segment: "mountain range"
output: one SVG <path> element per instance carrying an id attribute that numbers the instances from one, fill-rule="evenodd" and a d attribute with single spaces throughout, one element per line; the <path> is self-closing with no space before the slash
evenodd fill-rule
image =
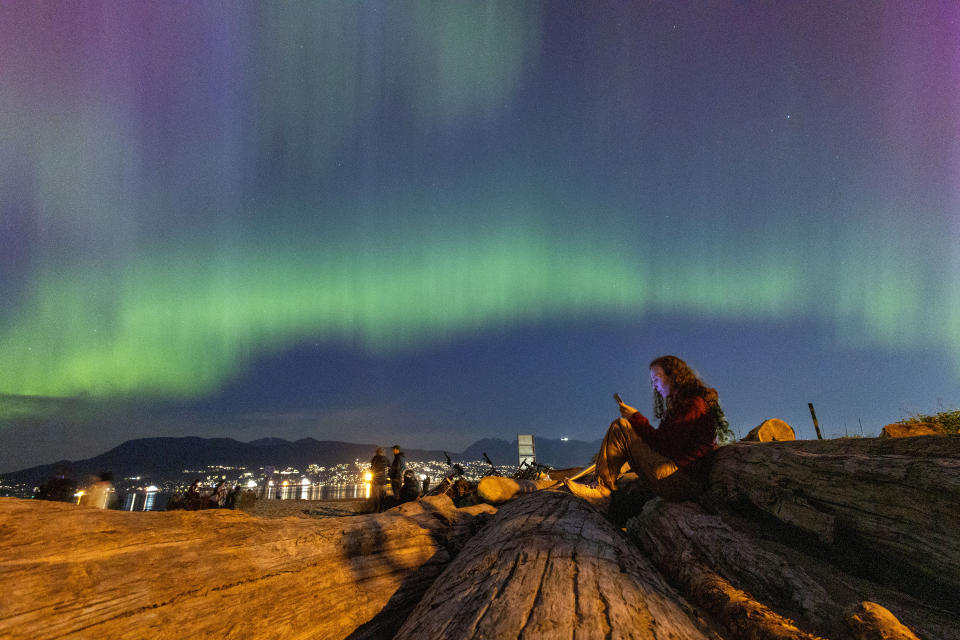
<path id="1" fill-rule="evenodd" d="M 227 438 L 161 437 L 130 440 L 106 452 L 88 459 L 73 461 L 66 460 L 0 475 L 8 483 L 35 484 L 61 473 L 80 478 L 106 471 L 112 472 L 115 478 L 138 476 L 149 478 L 164 478 L 179 477 L 185 469 L 199 470 L 211 465 L 254 468 L 272 466 L 278 469 L 289 467 L 303 469 L 309 465 L 329 466 L 361 460 L 370 460 L 377 445 L 317 440 L 308 438 L 292 441 L 276 438 L 266 438 L 245 442 Z M 601 441 L 591 442 L 536 438 L 537 462 L 559 468 L 587 465 L 599 448 Z M 453 461 L 481 461 L 485 452 L 496 465 L 516 465 L 518 461 L 517 441 L 490 438 L 479 440 L 460 453 L 448 452 Z M 407 449 L 405 453 L 408 461 L 444 460 L 444 451 L 437 450 Z"/>

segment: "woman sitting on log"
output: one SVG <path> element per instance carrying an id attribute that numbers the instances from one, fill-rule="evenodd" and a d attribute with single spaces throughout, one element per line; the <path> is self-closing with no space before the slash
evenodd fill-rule
<path id="1" fill-rule="evenodd" d="M 695 480 L 706 456 L 717 448 L 718 440 L 727 440 L 733 435 L 719 405 L 717 391 L 708 387 L 683 360 L 670 355 L 657 358 L 650 363 L 650 378 L 654 394 L 654 415 L 661 420 L 657 429 L 637 410 L 618 399 L 621 417 L 609 426 L 596 461 L 597 488 L 571 482 L 564 482 L 574 495 L 593 500 L 606 498 L 617 489 L 617 480 L 624 463 L 628 463 L 643 484 L 656 494 L 672 500 L 691 499 L 699 492 Z"/>

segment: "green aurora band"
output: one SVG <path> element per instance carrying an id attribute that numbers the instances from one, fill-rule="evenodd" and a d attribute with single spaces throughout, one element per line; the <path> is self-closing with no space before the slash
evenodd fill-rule
<path id="1" fill-rule="evenodd" d="M 79 30 L 76 51 L 60 38 L 57 11 L 17 11 L 0 30 L 7 37 L 0 95 L 0 193 L 20 193 L 34 233 L 20 297 L 0 314 L 0 395 L 197 398 L 216 390 L 260 357 L 311 342 L 342 344 L 386 355 L 499 329 L 530 326 L 544 321 L 611 318 L 627 323 L 649 314 L 750 322 L 812 319 L 835 330 L 835 343 L 853 348 L 924 349 L 951 354 L 960 376 L 960 191 L 919 212 L 909 206 L 872 203 L 873 186 L 851 188 L 850 203 L 811 219 L 806 205 L 785 209 L 795 194 L 779 192 L 781 175 L 801 174 L 802 138 L 753 144 L 757 122 L 737 119 L 743 152 L 681 159 L 670 176 L 692 166 L 690 176 L 734 182 L 768 163 L 777 179 L 767 192 L 771 212 L 765 226 L 746 229 L 718 203 L 678 200 L 674 211 L 564 211 L 521 192 L 488 175 L 491 192 L 472 199 L 446 194 L 450 215 L 425 219 L 421 210 L 355 184 L 359 211 L 303 211 L 306 205 L 274 204 L 299 193 L 263 194 L 266 205 L 243 205 L 245 180 L 264 165 L 293 180 L 330 171 L 349 142 L 378 141 L 377 110 L 403 105 L 396 117 L 421 140 L 452 137 L 472 125 L 511 120 L 509 108 L 540 60 L 545 6 L 515 2 L 256 4 L 249 13 L 200 4 L 190 16 L 155 5 L 130 5 L 118 14 L 89 5 L 91 25 Z M 538 125 L 552 134 L 538 150 L 502 141 L 495 162 L 522 164 L 577 133 L 618 129 L 633 87 L 656 68 L 622 31 L 623 68 L 589 81 L 566 115 Z M 558 87 L 540 96 L 544 113 L 568 102 Z M 912 102 L 889 102 L 902 108 L 880 122 L 910 122 Z M 133 26 L 141 10 L 155 42 L 141 43 Z M 960 146 L 932 164 L 960 169 Z M 892 149 L 919 149 L 911 136 L 890 136 Z M 517 179 L 550 191 L 541 173 L 523 174 Z M 692 118 L 688 128 L 723 114 Z M 434 148 L 425 142 L 418 151 L 427 159 Z M 940 124 L 952 136 L 955 117 Z M 902 42 L 921 42 L 911 31 Z M 218 207 L 232 215 L 208 215 Z M 579 161 L 580 146 L 567 151 Z M 667 228 L 674 236 L 652 237 Z"/>
<path id="2" fill-rule="evenodd" d="M 848 260 L 828 266 L 785 260 L 773 248 L 766 255 L 756 247 L 776 247 L 775 237 L 740 240 L 741 251 L 727 251 L 717 258 L 665 269 L 644 246 L 628 248 L 611 237 L 586 246 L 560 237 L 545 225 L 528 222 L 496 225 L 451 237 L 428 229 L 386 230 L 381 235 L 311 245 L 312 240 L 267 235 L 233 250 L 198 240 L 144 252 L 119 267 L 84 263 L 42 272 L 30 289 L 32 293 L 0 334 L 0 393 L 33 396 L 117 396 L 198 397 L 215 390 L 257 358 L 301 343 L 324 342 L 355 346 L 376 354 L 391 354 L 494 329 L 531 325 L 544 320 L 614 318 L 627 323 L 649 313 L 747 321 L 813 318 L 837 327 L 837 340 L 848 346 L 949 349 L 960 367 L 960 300 L 955 279 L 940 290 L 938 308 L 919 306 L 925 276 L 916 262 L 878 250 L 892 228 L 850 235 L 846 243 L 862 248 Z M 729 246 L 733 239 L 719 237 L 717 246 Z M 377 247 L 359 253 L 357 246 Z"/>

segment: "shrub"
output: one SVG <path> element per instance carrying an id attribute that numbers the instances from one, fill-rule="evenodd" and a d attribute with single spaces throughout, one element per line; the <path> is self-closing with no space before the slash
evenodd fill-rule
<path id="1" fill-rule="evenodd" d="M 920 414 L 919 413 L 900 421 L 901 424 L 915 424 L 919 423 L 938 424 L 944 428 L 947 433 L 956 434 L 960 433 L 960 409 L 955 409 L 940 412 L 932 415 Z"/>

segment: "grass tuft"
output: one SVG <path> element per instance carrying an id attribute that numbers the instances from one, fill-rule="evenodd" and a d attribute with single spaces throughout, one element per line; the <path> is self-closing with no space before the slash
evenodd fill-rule
<path id="1" fill-rule="evenodd" d="M 898 421 L 902 424 L 916 424 L 918 423 L 937 424 L 943 427 L 947 433 L 954 434 L 960 433 L 960 409 L 955 409 L 943 411 L 930 415 L 918 413 L 908 418 Z"/>

